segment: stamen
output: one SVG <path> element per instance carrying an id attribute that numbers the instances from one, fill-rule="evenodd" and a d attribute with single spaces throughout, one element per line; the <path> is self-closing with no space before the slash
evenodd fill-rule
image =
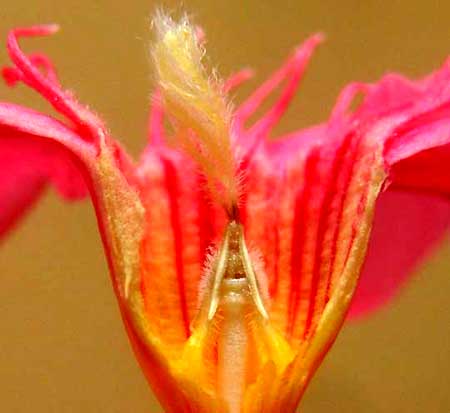
<path id="1" fill-rule="evenodd" d="M 245 140 L 241 140 L 240 144 L 245 148 L 245 151 L 251 153 L 260 142 L 267 137 L 286 111 L 304 74 L 305 70 L 315 48 L 322 40 L 322 35 L 318 34 L 308 39 L 302 46 L 298 48 L 295 52 L 280 69 L 279 69 L 254 92 L 239 108 L 235 113 L 235 121 L 234 126 L 237 134 L 245 136 Z M 246 124 L 249 119 L 261 106 L 264 101 L 273 95 L 277 89 L 281 89 L 281 94 L 272 107 L 258 120 L 254 124 L 247 128 Z"/>
<path id="2" fill-rule="evenodd" d="M 316 46 L 322 41 L 323 37 L 319 33 L 307 40 L 301 47 L 297 49 L 292 58 L 290 64 L 291 68 L 286 77 L 286 84 L 279 98 L 276 102 L 250 129 L 250 134 L 259 136 L 269 133 L 274 126 L 278 123 L 290 104 L 293 98 L 305 71 L 308 63 Z"/>
<path id="3" fill-rule="evenodd" d="M 10 58 L 16 67 L 21 73 L 21 80 L 44 97 L 56 110 L 70 120 L 82 130 L 87 133 L 79 135 L 85 137 L 99 146 L 105 142 L 106 136 L 104 125 L 94 114 L 78 103 L 70 93 L 62 90 L 58 81 L 52 73 L 47 73 L 47 76 L 42 74 L 35 63 L 43 64 L 42 59 L 35 60 L 29 56 L 25 55 L 19 46 L 18 39 L 22 37 L 31 37 L 51 35 L 58 31 L 58 26 L 50 24 L 25 28 L 15 29 L 10 32 L 8 36 L 7 45 Z"/>
<path id="4" fill-rule="evenodd" d="M 44 72 L 46 77 L 54 84 L 60 86 L 60 83 L 54 67 L 52 63 L 48 57 L 39 53 L 35 53 L 28 56 L 31 63 L 36 66 L 41 68 Z M 2 68 L 2 75 L 4 79 L 8 86 L 15 86 L 16 83 L 20 81 L 24 81 L 24 76 L 20 69 L 14 66 L 10 67 L 7 66 Z"/>
<path id="5" fill-rule="evenodd" d="M 225 94 L 235 89 L 241 85 L 243 83 L 253 77 L 254 74 L 252 69 L 248 68 L 245 68 L 234 74 L 227 79 L 223 86 L 223 90 Z"/>
<path id="6" fill-rule="evenodd" d="M 165 136 L 163 125 L 164 119 L 164 113 L 161 101 L 161 95 L 159 90 L 157 90 L 153 93 L 150 109 L 150 114 L 148 124 L 149 135 L 148 138 L 150 145 L 154 146 L 158 146 L 162 144 L 162 140 Z"/>

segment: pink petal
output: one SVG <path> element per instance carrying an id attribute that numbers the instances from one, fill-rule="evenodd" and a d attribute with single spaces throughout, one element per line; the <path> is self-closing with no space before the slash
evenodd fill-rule
<path id="1" fill-rule="evenodd" d="M 351 311 L 349 316 L 358 316 L 375 309 L 394 295 L 416 268 L 422 259 L 428 255 L 449 232 L 450 226 L 450 116 L 450 67 L 448 61 L 439 71 L 420 82 L 411 82 L 399 76 L 392 75 L 385 77 L 379 85 L 367 98 L 367 103 L 362 105 L 361 112 L 365 114 L 388 109 L 398 117 L 402 118 L 401 122 L 395 121 L 395 126 L 386 138 L 384 153 L 386 163 L 389 169 L 390 186 L 385 194 L 380 197 L 376 214 L 372 238 L 367 259 Z"/>
<path id="2" fill-rule="evenodd" d="M 83 141 L 79 135 L 59 121 L 48 116 L 27 108 L 13 104 L 0 102 L 0 124 L 3 130 L 2 137 L 10 135 L 17 136 L 40 137 L 60 144 L 64 147 L 68 149 L 81 159 L 94 156 L 96 152 L 94 147 L 90 144 Z"/>
<path id="3" fill-rule="evenodd" d="M 450 202 L 446 199 L 440 197 L 400 190 L 388 190 L 379 198 L 368 252 L 359 283 L 350 312 L 350 316 L 355 317 L 362 315 L 377 308 L 393 297 L 406 282 L 417 266 L 438 244 L 442 237 L 449 232 L 450 224 Z"/>
<path id="4" fill-rule="evenodd" d="M 76 199 L 84 197 L 87 193 L 85 185 L 80 173 L 68 151 L 61 146 L 61 144 L 68 148 L 75 154 L 81 158 L 93 153 L 92 149 L 80 141 L 79 137 L 59 122 L 49 117 L 16 105 L 0 103 L 0 197 L 1 201 L 0 214 L 0 237 L 4 234 L 28 209 L 39 196 L 48 182 L 53 183 L 64 197 L 70 199 Z"/>
<path id="5" fill-rule="evenodd" d="M 1 167 L 0 176 L 0 239 L 30 207 L 37 199 L 41 195 L 46 183 L 46 178 L 43 174 L 39 172 L 39 162 L 33 162 L 34 156 L 29 154 L 24 156 L 20 153 L 10 153 L 10 144 L 9 140 L 0 139 L 0 163 Z M 33 164 L 37 164 L 36 170 Z"/>

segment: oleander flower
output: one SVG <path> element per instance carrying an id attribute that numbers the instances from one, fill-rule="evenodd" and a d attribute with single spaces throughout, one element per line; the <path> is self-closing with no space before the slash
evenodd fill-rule
<path id="1" fill-rule="evenodd" d="M 289 57 L 282 67 L 236 109 L 228 102 L 227 93 L 251 76 L 244 70 L 223 83 L 203 66 L 203 44 L 186 18 L 178 24 L 160 14 L 155 20 L 156 39 L 151 51 L 158 84 L 152 103 L 148 145 L 139 161 L 134 162 L 110 135 L 101 120 L 61 87 L 51 63 L 43 54 L 25 55 L 18 45 L 18 38 L 53 34 L 58 28 L 52 25 L 15 29 L 8 36 L 8 51 L 13 64 L 2 72 L 9 85 L 21 81 L 41 94 L 61 116 L 63 121 L 11 103 L 0 103 L 0 233 L 5 233 L 50 182 L 67 198 L 79 198 L 89 191 L 96 213 L 112 280 L 125 326 L 140 366 L 166 412 L 289 413 L 295 410 L 309 382 L 336 337 L 347 314 L 365 258 L 373 221 L 374 231 L 352 312 L 356 315 L 373 308 L 392 295 L 418 260 L 449 230 L 450 213 L 450 60 L 434 73 L 416 82 L 391 73 L 375 84 L 352 83 L 343 90 L 327 122 L 271 140 L 271 133 L 289 104 L 311 56 L 322 36 L 312 36 Z M 263 101 L 279 89 L 280 97 L 259 120 L 249 122 Z M 354 111 L 349 109 L 356 95 L 362 95 L 362 102 Z M 172 128 L 164 127 L 166 117 Z"/>

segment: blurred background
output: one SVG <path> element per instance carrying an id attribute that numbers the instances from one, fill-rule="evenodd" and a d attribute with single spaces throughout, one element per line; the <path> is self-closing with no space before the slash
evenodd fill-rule
<path id="1" fill-rule="evenodd" d="M 0 35 L 3 40 L 9 27 L 58 21 L 63 28 L 55 38 L 23 42 L 26 50 L 43 50 L 54 60 L 65 86 L 75 91 L 78 97 L 104 117 L 114 135 L 136 156 L 145 144 L 147 110 L 152 82 L 148 55 L 150 13 L 159 5 L 176 13 L 187 10 L 206 31 L 208 54 L 224 77 L 245 65 L 257 69 L 256 81 L 260 81 L 280 64 L 293 47 L 311 33 L 320 30 L 326 33 L 327 41 L 314 58 L 299 95 L 278 131 L 287 131 L 325 119 L 339 90 L 350 80 L 374 81 L 387 71 L 394 70 L 413 76 L 420 76 L 438 67 L 450 52 L 448 20 L 450 3 L 434 1 L 299 1 L 277 0 L 180 1 L 50 0 L 2 0 L 0 11 Z M 113 295 L 93 212 L 89 203 L 64 204 L 49 190 L 40 203 L 0 247 L 0 410 L 7 413 L 50 412 L 79 413 L 110 412 L 161 412 L 138 368 L 128 344 Z M 444 413 L 450 411 L 450 316 L 448 296 L 450 292 L 450 247 L 448 241 L 417 270 L 413 280 L 394 303 L 366 320 L 346 326 L 313 382 L 302 406 L 302 412 Z M 0 85 L 0 98 L 48 111 L 48 105 L 25 88 L 10 90 Z M 255 86 L 255 81 L 237 94 L 237 102 Z M 0 51 L 0 64 L 8 62 L 3 47 Z"/>

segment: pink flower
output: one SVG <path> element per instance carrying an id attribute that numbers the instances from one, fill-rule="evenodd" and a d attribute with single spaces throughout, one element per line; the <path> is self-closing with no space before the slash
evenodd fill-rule
<path id="1" fill-rule="evenodd" d="M 235 110 L 231 110 L 223 94 L 251 76 L 247 71 L 240 72 L 224 84 L 208 78 L 200 61 L 202 52 L 194 30 L 185 20 L 178 25 L 161 15 L 157 23 L 158 38 L 152 51 L 160 84 L 151 108 L 149 143 L 140 161 L 134 162 L 109 134 L 103 123 L 60 85 L 49 60 L 41 55 L 25 55 L 18 46 L 17 37 L 52 34 L 57 26 L 39 26 L 11 31 L 7 45 L 13 66 L 2 71 L 9 84 L 21 81 L 36 90 L 64 117 L 63 121 L 14 104 L 0 103 L 0 154 L 2 158 L 0 232 L 5 232 L 50 181 L 68 198 L 82 197 L 87 186 L 95 208 L 115 291 L 127 331 L 144 373 L 167 412 L 293 412 L 313 374 L 333 342 L 345 318 L 365 259 L 374 214 L 374 230 L 352 311 L 355 316 L 373 308 L 391 296 L 420 258 L 446 233 L 450 222 L 450 62 L 423 80 L 413 81 L 391 74 L 375 84 L 352 83 L 342 90 L 328 122 L 272 140 L 271 132 L 287 108 L 315 47 L 321 42 L 320 34 L 310 38 L 290 56 L 284 65 Z M 279 88 L 281 96 L 257 122 L 248 122 L 263 101 Z M 356 95 L 363 94 L 363 101 L 353 112 L 349 109 Z M 167 113 L 174 130 L 168 134 L 162 124 Z"/>

